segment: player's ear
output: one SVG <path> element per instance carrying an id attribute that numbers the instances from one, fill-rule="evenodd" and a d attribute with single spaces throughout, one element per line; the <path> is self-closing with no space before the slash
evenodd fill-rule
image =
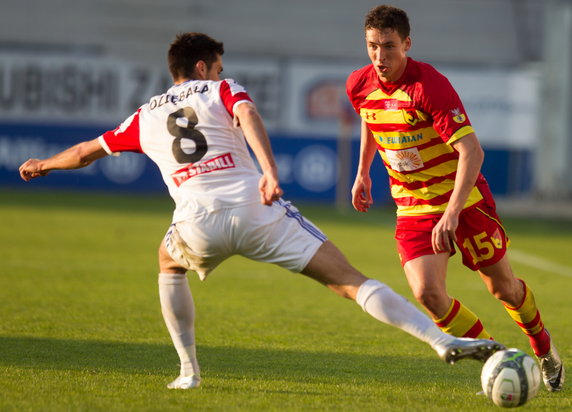
<path id="1" fill-rule="evenodd" d="M 199 60 L 195 65 L 195 72 L 196 78 L 202 80 L 206 79 L 207 71 L 207 67 L 206 63 L 202 60 Z"/>
<path id="2" fill-rule="evenodd" d="M 405 40 L 405 50 L 407 53 L 410 49 L 412 44 L 411 38 L 409 35 Z"/>

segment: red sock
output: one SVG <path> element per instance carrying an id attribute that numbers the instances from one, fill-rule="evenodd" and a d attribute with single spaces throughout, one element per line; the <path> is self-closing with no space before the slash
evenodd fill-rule
<path id="1" fill-rule="evenodd" d="M 541 332 L 534 335 L 529 335 L 530 344 L 536 356 L 542 356 L 549 352 L 550 348 L 550 337 L 545 328 Z"/>

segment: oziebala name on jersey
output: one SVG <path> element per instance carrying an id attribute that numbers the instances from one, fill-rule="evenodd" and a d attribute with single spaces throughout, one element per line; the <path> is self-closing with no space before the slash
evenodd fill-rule
<path id="1" fill-rule="evenodd" d="M 179 95 L 167 94 L 163 94 L 159 96 L 152 98 L 149 104 L 149 110 L 154 110 L 154 109 L 162 106 L 167 103 L 177 104 L 178 102 L 186 99 L 193 94 L 198 93 L 206 93 L 209 89 L 208 85 L 193 85 L 183 90 Z"/>

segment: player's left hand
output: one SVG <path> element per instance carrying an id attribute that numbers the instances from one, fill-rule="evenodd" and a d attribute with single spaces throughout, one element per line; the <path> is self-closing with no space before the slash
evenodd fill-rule
<path id="1" fill-rule="evenodd" d="M 432 248 L 435 253 L 452 252 L 452 245 L 456 240 L 456 235 L 455 233 L 458 226 L 458 214 L 450 213 L 445 212 L 437 224 L 433 229 L 432 234 Z"/>
<path id="2" fill-rule="evenodd" d="M 355 210 L 359 212 L 367 212 L 373 203 L 373 199 L 371 193 L 371 189 L 372 185 L 371 180 L 368 174 L 362 175 L 358 174 L 355 181 L 351 191 L 352 197 L 352 204 Z"/>
<path id="3" fill-rule="evenodd" d="M 48 171 L 41 170 L 41 161 L 38 159 L 29 159 L 19 167 L 19 172 L 22 179 L 26 181 L 29 181 L 34 178 L 47 175 Z"/>
<path id="4" fill-rule="evenodd" d="M 259 182 L 259 187 L 261 203 L 265 205 L 271 205 L 273 202 L 278 200 L 283 194 L 283 190 L 279 187 L 278 174 L 275 168 L 264 172 Z"/>

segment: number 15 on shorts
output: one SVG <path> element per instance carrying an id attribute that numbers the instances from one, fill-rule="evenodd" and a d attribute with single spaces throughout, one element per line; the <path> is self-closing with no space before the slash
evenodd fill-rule
<path id="1" fill-rule="evenodd" d="M 496 250 L 503 249 L 503 239 L 498 229 L 491 236 L 484 231 L 476 235 L 464 239 L 462 245 L 465 250 L 468 251 L 472 259 L 473 264 L 476 265 L 480 262 L 486 261 L 494 257 Z"/>

